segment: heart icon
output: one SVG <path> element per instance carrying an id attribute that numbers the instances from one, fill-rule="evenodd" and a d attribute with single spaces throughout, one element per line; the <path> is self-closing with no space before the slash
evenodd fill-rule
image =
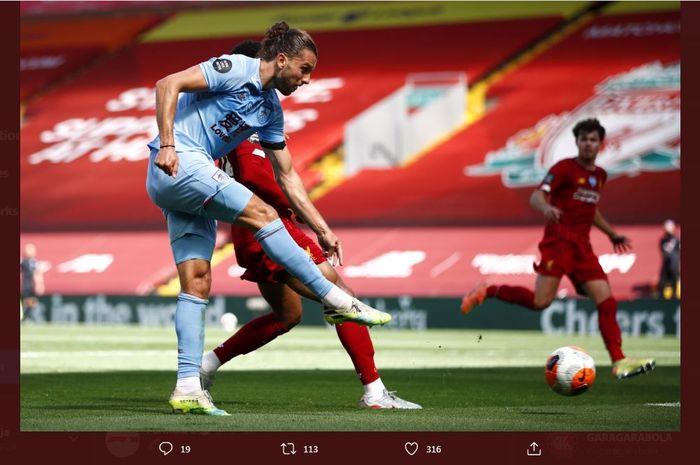
<path id="1" fill-rule="evenodd" d="M 406 442 L 405 445 L 405 449 L 408 454 L 412 456 L 418 451 L 418 443 L 416 442 Z"/>

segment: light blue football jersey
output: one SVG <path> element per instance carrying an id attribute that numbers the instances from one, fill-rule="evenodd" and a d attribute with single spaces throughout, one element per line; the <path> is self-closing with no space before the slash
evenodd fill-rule
<path id="1" fill-rule="evenodd" d="M 263 90 L 259 75 L 260 59 L 249 58 L 243 55 L 223 55 L 199 64 L 208 85 L 208 91 L 185 93 L 180 93 L 174 121 L 174 137 L 177 152 L 195 151 L 209 154 L 214 160 L 226 155 L 240 143 L 254 133 L 258 133 L 261 141 L 272 143 L 285 142 L 283 112 L 275 89 Z M 158 151 L 160 144 L 160 139 L 158 135 L 148 146 Z"/>

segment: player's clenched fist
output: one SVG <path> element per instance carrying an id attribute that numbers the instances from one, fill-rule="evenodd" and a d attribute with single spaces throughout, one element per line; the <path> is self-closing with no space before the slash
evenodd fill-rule
<path id="1" fill-rule="evenodd" d="M 177 154 L 173 147 L 162 147 L 159 151 L 154 161 L 155 165 L 169 176 L 176 177 L 179 161 Z"/>

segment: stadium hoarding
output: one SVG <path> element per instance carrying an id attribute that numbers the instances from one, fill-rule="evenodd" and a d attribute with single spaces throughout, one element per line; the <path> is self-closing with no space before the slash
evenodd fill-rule
<path id="1" fill-rule="evenodd" d="M 335 228 L 335 232 L 343 241 L 344 265 L 337 268 L 346 283 L 359 295 L 384 296 L 410 295 L 414 297 L 459 298 L 477 282 L 483 281 L 531 287 L 535 279 L 533 264 L 539 259 L 538 242 L 542 236 L 542 228 L 532 226 L 495 228 Z M 139 232 L 22 233 L 20 247 L 32 242 L 37 247 L 39 260 L 48 294 L 77 295 L 150 295 L 170 281 L 172 296 L 179 292 L 176 272 L 166 231 Z M 591 233 L 592 245 L 608 278 L 615 296 L 622 301 L 650 297 L 657 282 L 661 259 L 659 240 L 663 232 L 661 224 L 654 226 L 619 226 L 618 231 L 632 239 L 633 251 L 615 255 L 608 239 L 598 231 Z M 258 291 L 254 283 L 239 279 L 244 270 L 237 263 L 233 247 L 224 245 L 229 240 L 227 228 L 222 224 L 218 240 L 219 247 L 212 268 L 212 295 L 241 296 L 255 295 Z M 563 298 L 577 295 L 568 279 L 563 279 L 558 297 Z"/>
<path id="2" fill-rule="evenodd" d="M 460 315 L 458 298 L 415 298 L 408 296 L 366 298 L 362 299 L 377 308 L 392 314 L 392 321 L 380 330 L 470 329 L 517 330 L 541 331 L 544 335 L 594 335 L 598 333 L 597 314 L 594 304 L 586 299 L 558 299 L 544 312 L 532 312 L 496 301 L 488 301 L 467 316 Z M 173 326 L 176 301 L 171 297 L 102 296 L 54 295 L 40 297 L 31 324 L 69 324 L 110 325 L 133 324 L 144 326 Z M 624 335 L 656 337 L 667 336 L 680 336 L 680 302 L 676 300 L 639 299 L 619 302 L 617 318 Z M 241 325 L 271 310 L 262 297 L 235 297 L 215 296 L 210 299 L 205 318 L 208 326 L 220 326 L 222 315 L 233 312 Z M 307 304 L 302 324 L 316 326 L 325 325 L 320 306 L 314 303 Z"/>

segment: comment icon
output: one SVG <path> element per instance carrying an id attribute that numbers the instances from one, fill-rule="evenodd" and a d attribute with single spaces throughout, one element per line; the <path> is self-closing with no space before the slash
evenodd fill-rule
<path id="1" fill-rule="evenodd" d="M 165 456 L 172 452 L 173 448 L 173 444 L 169 442 L 165 441 L 164 441 L 159 444 L 159 451 Z"/>

